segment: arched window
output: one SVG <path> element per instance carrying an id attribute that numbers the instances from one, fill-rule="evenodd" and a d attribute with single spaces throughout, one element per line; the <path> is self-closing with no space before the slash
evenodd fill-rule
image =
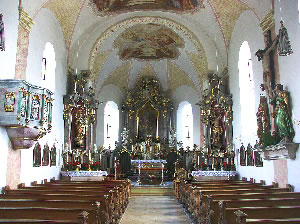
<path id="1" fill-rule="evenodd" d="M 240 96 L 241 116 L 242 132 L 242 136 L 252 136 L 256 134 L 256 130 L 257 126 L 256 122 L 255 101 L 254 89 L 253 72 L 251 54 L 251 52 L 247 41 L 244 41 L 240 47 L 239 56 L 238 69 L 239 67 L 239 78 Z"/>
<path id="2" fill-rule="evenodd" d="M 56 66 L 55 53 L 53 45 L 51 43 L 47 42 L 45 46 L 45 48 L 43 52 L 42 64 L 41 81 L 41 86 L 47 88 L 52 91 L 54 92 L 55 88 L 55 72 Z"/>
<path id="3" fill-rule="evenodd" d="M 114 149 L 115 143 L 115 141 L 118 141 L 119 123 L 119 112 L 118 107 L 116 103 L 112 101 L 108 101 L 104 109 L 104 147 Z"/>
<path id="4" fill-rule="evenodd" d="M 177 115 L 177 130 L 178 136 L 177 136 L 179 141 L 182 141 L 183 145 L 184 149 L 185 147 L 185 150 L 188 145 L 191 149 L 193 146 L 193 117 L 192 108 L 191 104 L 186 101 L 180 103 L 178 108 Z"/>

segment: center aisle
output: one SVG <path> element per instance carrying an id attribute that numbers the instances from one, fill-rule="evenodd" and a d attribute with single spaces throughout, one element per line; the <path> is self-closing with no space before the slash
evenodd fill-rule
<path id="1" fill-rule="evenodd" d="M 129 201 L 129 204 L 120 222 L 120 224 L 178 224 L 190 224 L 190 221 L 184 212 L 183 209 L 176 199 L 172 194 L 172 189 L 170 188 L 148 187 L 133 187 L 132 192 L 132 196 Z"/>

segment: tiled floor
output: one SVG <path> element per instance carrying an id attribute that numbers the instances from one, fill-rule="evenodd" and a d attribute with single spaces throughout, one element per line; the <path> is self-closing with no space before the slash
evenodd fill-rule
<path id="1" fill-rule="evenodd" d="M 180 204 L 179 204 L 174 196 L 131 196 L 129 204 L 121 220 L 120 224 L 189 224 L 191 223 L 188 218 L 185 214 Z"/>

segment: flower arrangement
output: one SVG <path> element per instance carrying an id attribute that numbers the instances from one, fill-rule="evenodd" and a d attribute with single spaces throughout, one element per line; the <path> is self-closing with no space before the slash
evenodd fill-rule
<path id="1" fill-rule="evenodd" d="M 78 162 L 72 161 L 74 162 L 68 162 L 65 166 L 66 170 L 68 171 L 75 170 L 80 167 L 81 164 Z"/>
<path id="2" fill-rule="evenodd" d="M 230 162 L 228 163 L 224 162 L 223 165 L 223 170 L 228 171 L 235 171 L 235 164 L 231 164 Z"/>
<path id="3" fill-rule="evenodd" d="M 203 161 L 200 165 L 200 169 L 203 171 L 206 171 L 208 167 L 207 164 L 206 165 Z"/>
<path id="4" fill-rule="evenodd" d="M 216 163 L 215 165 L 215 169 L 216 171 L 220 171 L 221 169 L 221 164 L 220 163 Z"/>
<path id="5" fill-rule="evenodd" d="M 90 166 L 92 171 L 96 171 L 100 170 L 100 163 L 98 162 L 94 162 L 93 164 L 92 162 Z"/>
<path id="6" fill-rule="evenodd" d="M 81 164 L 81 169 L 79 169 L 85 171 L 89 170 L 89 164 L 88 163 L 85 163 Z"/>

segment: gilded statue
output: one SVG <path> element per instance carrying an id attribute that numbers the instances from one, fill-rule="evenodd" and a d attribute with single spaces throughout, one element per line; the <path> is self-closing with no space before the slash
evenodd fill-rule
<path id="1" fill-rule="evenodd" d="M 261 140 L 262 134 L 266 133 L 270 131 L 270 121 L 269 117 L 267 100 L 265 96 L 260 96 L 260 102 L 257 113 L 256 112 L 257 120 L 257 135 Z"/>
<path id="2" fill-rule="evenodd" d="M 289 112 L 288 96 L 288 92 L 284 90 L 283 91 L 283 86 L 281 84 L 277 84 L 274 93 L 273 103 L 275 104 L 275 109 L 272 115 L 275 118 L 277 130 L 280 137 L 283 141 L 287 142 L 291 142 L 293 139 L 295 135 L 295 133 L 291 119 L 290 110 Z"/>
<path id="3" fill-rule="evenodd" d="M 221 114 L 216 114 L 214 120 L 212 122 L 212 130 L 214 142 L 214 145 L 218 145 L 218 144 L 222 143 L 222 137 L 224 133 L 224 130 L 222 124 L 222 114 L 220 113 Z"/>

